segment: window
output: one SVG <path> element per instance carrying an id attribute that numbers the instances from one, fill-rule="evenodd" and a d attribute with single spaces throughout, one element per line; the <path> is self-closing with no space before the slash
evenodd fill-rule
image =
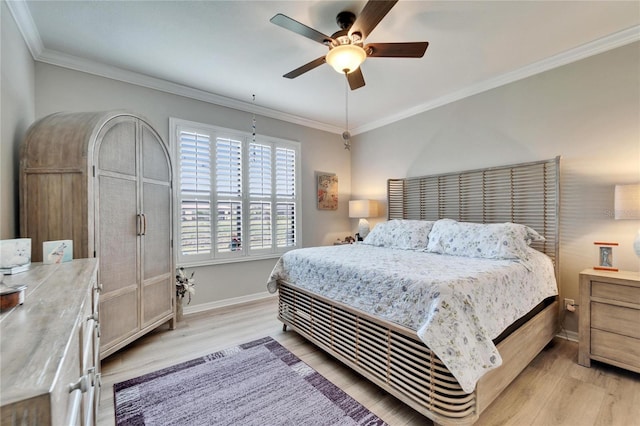
<path id="1" fill-rule="evenodd" d="M 179 216 L 176 228 L 178 233 L 178 263 L 183 264 L 200 264 L 271 257 L 300 246 L 298 230 L 300 226 L 299 165 L 300 143 L 258 136 L 254 139 L 251 134 L 171 118 L 172 145 L 176 153 L 176 190 Z"/>

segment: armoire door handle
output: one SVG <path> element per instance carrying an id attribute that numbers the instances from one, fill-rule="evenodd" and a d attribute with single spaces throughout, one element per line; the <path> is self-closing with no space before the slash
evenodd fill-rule
<path id="1" fill-rule="evenodd" d="M 141 214 L 143 226 L 142 230 L 142 234 L 140 235 L 146 235 L 147 223 L 146 216 L 145 214 Z"/>
<path id="2" fill-rule="evenodd" d="M 143 235 L 142 232 L 142 216 L 141 214 L 137 214 L 136 216 L 136 220 L 137 234 L 139 236 Z"/>

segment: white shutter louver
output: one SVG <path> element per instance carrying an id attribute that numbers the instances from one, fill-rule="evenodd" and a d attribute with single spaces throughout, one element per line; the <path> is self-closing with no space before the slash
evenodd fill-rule
<path id="1" fill-rule="evenodd" d="M 216 190 L 217 209 L 216 246 L 218 252 L 230 252 L 240 251 L 242 247 L 242 176 L 242 141 L 219 137 L 216 140 Z"/>
<path id="2" fill-rule="evenodd" d="M 218 201 L 217 206 L 217 230 L 216 234 L 217 248 L 217 252 L 231 252 L 240 251 L 242 246 L 242 206 L 241 202 L 225 201 Z"/>
<path id="3" fill-rule="evenodd" d="M 271 204 L 272 186 L 272 149 L 270 145 L 255 143 L 249 143 L 249 195 L 250 199 L 249 210 L 249 226 L 250 250 L 272 249 L 272 219 Z"/>
<path id="4" fill-rule="evenodd" d="M 182 255 L 188 255 L 210 253 L 211 249 L 211 152 L 209 135 L 182 131 L 179 136 L 180 140 L 180 232 L 180 245 Z"/>
<path id="5" fill-rule="evenodd" d="M 252 201 L 249 208 L 250 248 L 254 250 L 259 249 L 270 249 L 272 245 L 272 231 L 271 202 Z"/>
<path id="6" fill-rule="evenodd" d="M 275 179 L 276 183 L 277 215 L 276 222 L 276 246 L 280 248 L 293 247 L 297 245 L 296 230 L 297 213 L 296 210 L 296 152 L 292 149 L 278 147 L 276 150 L 276 157 L 275 161 L 276 167 Z"/>

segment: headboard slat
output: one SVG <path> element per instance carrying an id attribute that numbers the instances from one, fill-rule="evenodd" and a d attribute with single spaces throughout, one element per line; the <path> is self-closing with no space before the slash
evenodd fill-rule
<path id="1" fill-rule="evenodd" d="M 388 219 L 402 219 L 435 220 L 446 218 L 469 222 L 486 223 L 513 222 L 530 226 L 546 238 L 545 242 L 531 245 L 551 257 L 558 272 L 559 232 L 560 156 L 549 160 L 452 173 L 397 179 L 389 179 L 387 183 Z"/>

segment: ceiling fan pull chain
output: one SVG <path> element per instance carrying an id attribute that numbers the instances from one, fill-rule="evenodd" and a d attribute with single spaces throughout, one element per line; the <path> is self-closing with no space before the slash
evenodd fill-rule
<path id="1" fill-rule="evenodd" d="M 351 147 L 350 138 L 351 136 L 349 131 L 348 110 L 348 103 L 349 83 L 347 79 L 345 79 L 345 128 L 346 126 L 345 132 L 342 133 L 342 137 L 344 142 L 344 149 L 350 151 Z M 347 74 L 345 70 L 345 78 Z"/>

